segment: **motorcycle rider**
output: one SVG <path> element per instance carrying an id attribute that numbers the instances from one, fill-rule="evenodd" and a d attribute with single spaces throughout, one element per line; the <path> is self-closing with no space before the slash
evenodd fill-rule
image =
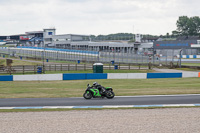
<path id="1" fill-rule="evenodd" d="M 96 82 L 94 82 L 92 86 L 93 87 L 99 90 L 100 94 L 104 93 L 105 92 L 105 88 Z"/>

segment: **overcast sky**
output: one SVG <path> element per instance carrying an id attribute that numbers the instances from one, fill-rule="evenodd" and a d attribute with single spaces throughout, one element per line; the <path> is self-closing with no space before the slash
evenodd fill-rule
<path id="1" fill-rule="evenodd" d="M 199 9 L 200 1 L 198 0 L 0 0 L 0 35 L 5 35 L 22 34 L 28 31 L 39 31 L 45 28 L 49 28 L 56 27 L 56 34 L 76 34 L 97 35 L 102 34 L 104 35 L 114 33 L 135 33 L 148 34 L 159 35 L 169 33 L 176 29 L 176 22 L 179 16 L 185 15 L 189 17 L 194 16 L 200 16 L 200 7 Z"/>

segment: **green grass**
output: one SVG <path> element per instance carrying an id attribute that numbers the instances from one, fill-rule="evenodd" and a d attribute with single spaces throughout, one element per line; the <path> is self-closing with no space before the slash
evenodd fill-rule
<path id="1" fill-rule="evenodd" d="M 23 82 L 19 81 L 5 82 L 0 82 L 0 98 L 24 98 L 55 97 L 82 97 L 83 94 L 85 90 L 88 83 L 91 84 L 96 81 L 106 87 L 113 87 L 114 91 L 117 96 L 123 96 L 146 95 L 159 95 L 182 94 L 199 94 L 200 92 L 200 85 L 199 78 L 174 78 L 172 79 L 121 79 L 119 80 L 115 79 L 93 80 L 83 80 L 61 81 L 35 81 Z"/>
<path id="2" fill-rule="evenodd" d="M 200 66 L 200 63 L 181 63 L 181 65 L 190 66 Z"/>
<path id="3" fill-rule="evenodd" d="M 189 68 L 176 68 L 177 70 L 190 71 L 198 71 L 200 70 Z"/>
<path id="4" fill-rule="evenodd" d="M 12 66 L 14 66 L 21 65 L 19 66 L 24 65 L 36 65 L 41 64 L 43 63 L 38 63 L 26 61 L 20 60 L 13 60 Z M 0 65 L 2 65 L 6 66 L 6 59 L 0 59 Z"/>
<path id="5" fill-rule="evenodd" d="M 49 62 L 56 63 L 60 63 L 61 64 L 65 63 L 70 64 L 76 64 L 78 62 L 76 61 L 62 61 L 49 59 Z M 82 64 L 91 64 L 93 63 L 81 62 L 79 63 Z M 45 61 L 46 61 L 46 60 L 45 59 Z"/>
<path id="6" fill-rule="evenodd" d="M 8 45 L 4 45 L 6 44 L 0 46 L 1 47 L 14 47 L 16 46 Z"/>

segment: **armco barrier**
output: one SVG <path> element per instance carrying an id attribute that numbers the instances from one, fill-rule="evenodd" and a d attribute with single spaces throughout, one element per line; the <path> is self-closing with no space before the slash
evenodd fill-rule
<path id="1" fill-rule="evenodd" d="M 59 80 L 63 80 L 63 74 L 37 74 L 35 75 L 13 75 L 13 81 L 44 81 Z"/>
<path id="2" fill-rule="evenodd" d="M 107 73 L 101 73 L 103 74 L 99 73 L 74 73 L 70 74 L 63 74 L 63 80 L 78 80 L 93 79 L 107 79 Z"/>
<path id="3" fill-rule="evenodd" d="M 146 79 L 147 77 L 147 73 L 128 73 L 128 79 Z"/>
<path id="4" fill-rule="evenodd" d="M 127 79 L 128 77 L 128 73 L 108 73 L 108 79 Z"/>
<path id="5" fill-rule="evenodd" d="M 0 76 L 0 81 L 13 81 L 13 75 L 6 75 L 4 76 Z"/>
<path id="6" fill-rule="evenodd" d="M 198 74 L 198 72 L 183 72 L 182 75 L 183 78 L 192 77 L 198 77 L 199 72 Z"/>
<path id="7" fill-rule="evenodd" d="M 103 74 L 99 73 L 87 73 L 86 75 L 86 79 L 107 79 L 107 73 L 101 73 Z"/>
<path id="8" fill-rule="evenodd" d="M 152 78 L 182 78 L 182 73 L 147 73 L 147 79 Z"/>
<path id="9" fill-rule="evenodd" d="M 147 77 L 147 73 L 108 73 L 108 79 L 146 79 Z"/>
<path id="10" fill-rule="evenodd" d="M 179 78 L 196 77 L 200 77 L 200 72 L 184 72 L 182 73 L 107 73 L 80 73 L 62 74 L 45 74 L 27 75 L 8 75 L 0 76 L 0 81 L 41 81 L 66 80 L 77 80 L 96 79 L 137 79 L 162 78 Z"/>
<path id="11" fill-rule="evenodd" d="M 83 74 L 77 73 L 72 74 L 74 73 L 70 74 L 63 74 L 63 80 L 82 80 L 86 79 L 86 75 L 84 72 Z"/>

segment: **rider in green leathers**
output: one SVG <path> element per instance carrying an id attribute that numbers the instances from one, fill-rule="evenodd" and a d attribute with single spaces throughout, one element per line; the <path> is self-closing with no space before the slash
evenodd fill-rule
<path id="1" fill-rule="evenodd" d="M 101 95 L 104 91 L 105 93 L 105 88 L 96 82 L 94 82 L 92 86 L 94 88 L 98 89 Z"/>

